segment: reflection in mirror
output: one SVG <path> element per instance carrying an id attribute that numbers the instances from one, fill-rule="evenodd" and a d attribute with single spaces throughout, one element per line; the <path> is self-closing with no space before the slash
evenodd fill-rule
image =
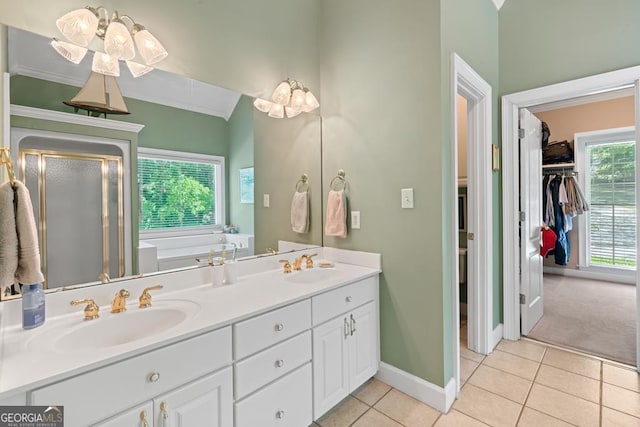
<path id="1" fill-rule="evenodd" d="M 289 133 L 279 130 L 271 137 L 272 125 L 267 123 L 254 130 L 254 111 L 251 98 L 231 91 L 157 70 L 134 80 L 125 70 L 117 80 L 131 115 L 91 119 L 105 123 L 112 120 L 143 125 L 142 129 L 124 128 L 110 129 L 49 118 L 34 118 L 24 107 L 74 114 L 73 108 L 62 103 L 74 97 L 90 73 L 91 54 L 78 65 L 71 64 L 52 49 L 47 38 L 11 28 L 8 33 L 11 113 L 11 150 L 19 178 L 28 184 L 40 233 L 43 272 L 49 289 L 104 282 L 122 277 L 197 265 L 196 259 L 205 260 L 221 256 L 243 258 L 276 246 L 278 238 L 310 245 L 321 245 L 320 224 L 312 226 L 310 235 L 295 235 L 287 225 L 290 201 L 268 213 L 286 218 L 270 225 L 268 218 L 258 230 L 254 228 L 254 203 L 247 203 L 246 170 L 255 167 L 255 179 L 267 186 L 284 190 L 282 198 L 290 197 L 295 181 L 278 182 L 282 174 L 273 174 L 272 170 L 288 170 L 287 165 L 300 164 L 320 184 L 319 117 L 300 119 Z M 303 138 L 306 145 L 295 159 L 263 149 L 254 162 L 254 140 L 285 143 Z M 241 170 L 246 176 L 241 190 Z M 317 210 L 321 192 L 317 186 Z M 312 220 L 320 222 L 319 211 Z M 255 195 L 262 203 L 262 192 Z M 307 133 L 317 131 L 312 137 Z"/>

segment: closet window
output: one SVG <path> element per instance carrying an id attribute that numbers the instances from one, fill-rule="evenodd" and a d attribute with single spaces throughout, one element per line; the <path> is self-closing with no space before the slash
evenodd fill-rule
<path id="1" fill-rule="evenodd" d="M 633 132 L 622 132 L 613 130 L 608 133 L 602 132 L 595 138 L 590 138 L 578 147 L 584 157 L 583 179 L 590 210 L 586 216 L 586 235 L 585 244 L 581 245 L 586 252 L 585 260 L 587 266 L 624 269 L 635 269 L 637 263 L 636 244 L 635 157 L 635 138 Z"/>
<path id="2" fill-rule="evenodd" d="M 138 184 L 140 209 L 139 216 L 139 228 L 141 237 L 148 238 L 205 233 L 221 227 L 224 223 L 224 185 L 223 181 L 224 158 L 220 157 L 160 150 L 140 149 L 138 153 Z"/>

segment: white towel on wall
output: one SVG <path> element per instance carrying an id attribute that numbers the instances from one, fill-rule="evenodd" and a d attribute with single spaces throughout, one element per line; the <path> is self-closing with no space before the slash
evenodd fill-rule
<path id="1" fill-rule="evenodd" d="M 291 207 L 291 224 L 293 232 L 304 234 L 309 232 L 309 204 L 308 191 L 300 192 L 296 191 L 293 196 Z"/>
<path id="2" fill-rule="evenodd" d="M 325 228 L 325 235 L 346 238 L 347 234 L 346 215 L 347 210 L 346 205 L 346 198 L 344 190 L 335 191 L 334 189 L 328 192 Z"/>
<path id="3" fill-rule="evenodd" d="M 18 265 L 18 242 L 14 211 L 14 192 L 9 182 L 0 184 L 0 291 L 4 292 L 5 288 L 15 283 L 15 275 Z"/>

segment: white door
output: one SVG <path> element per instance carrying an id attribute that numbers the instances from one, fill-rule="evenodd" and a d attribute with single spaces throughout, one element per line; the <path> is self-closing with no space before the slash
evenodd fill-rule
<path id="1" fill-rule="evenodd" d="M 233 425 L 233 389 L 232 368 L 230 367 L 154 399 L 154 417 L 156 421 L 153 425 L 160 427 L 227 427 Z"/>
<path id="2" fill-rule="evenodd" d="M 376 350 L 377 342 L 375 311 L 375 306 L 372 301 L 349 314 L 351 326 L 350 336 L 348 340 L 349 344 L 349 389 L 352 390 L 364 383 L 377 372 L 377 354 Z"/>
<path id="3" fill-rule="evenodd" d="M 348 313 L 313 329 L 313 355 L 314 421 L 349 394 L 348 371 L 348 340 L 351 331 Z"/>
<path id="4" fill-rule="evenodd" d="M 520 129 L 524 129 L 524 135 L 520 140 L 520 158 L 529 160 L 520 162 L 520 207 L 525 219 L 520 223 L 521 257 L 520 291 L 521 295 L 521 335 L 527 335 L 543 315 L 543 260 L 540 254 L 542 215 L 542 158 L 541 135 L 541 121 L 534 116 L 529 110 L 522 108 L 520 112 Z"/>

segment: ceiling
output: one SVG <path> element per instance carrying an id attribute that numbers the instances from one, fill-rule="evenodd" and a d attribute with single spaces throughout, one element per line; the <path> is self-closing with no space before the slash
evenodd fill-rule
<path id="1" fill-rule="evenodd" d="M 229 119 L 240 97 L 240 93 L 156 69 L 134 80 L 125 64 L 121 60 L 120 65 L 121 74 L 117 80 L 123 96 L 149 102 L 223 118 Z M 51 39 L 39 35 L 14 28 L 8 28 L 8 51 L 9 71 L 10 75 L 22 75 L 79 87 L 84 85 L 91 71 L 92 53 L 88 53 L 79 65 L 75 65 L 60 56 L 50 45 Z"/>

